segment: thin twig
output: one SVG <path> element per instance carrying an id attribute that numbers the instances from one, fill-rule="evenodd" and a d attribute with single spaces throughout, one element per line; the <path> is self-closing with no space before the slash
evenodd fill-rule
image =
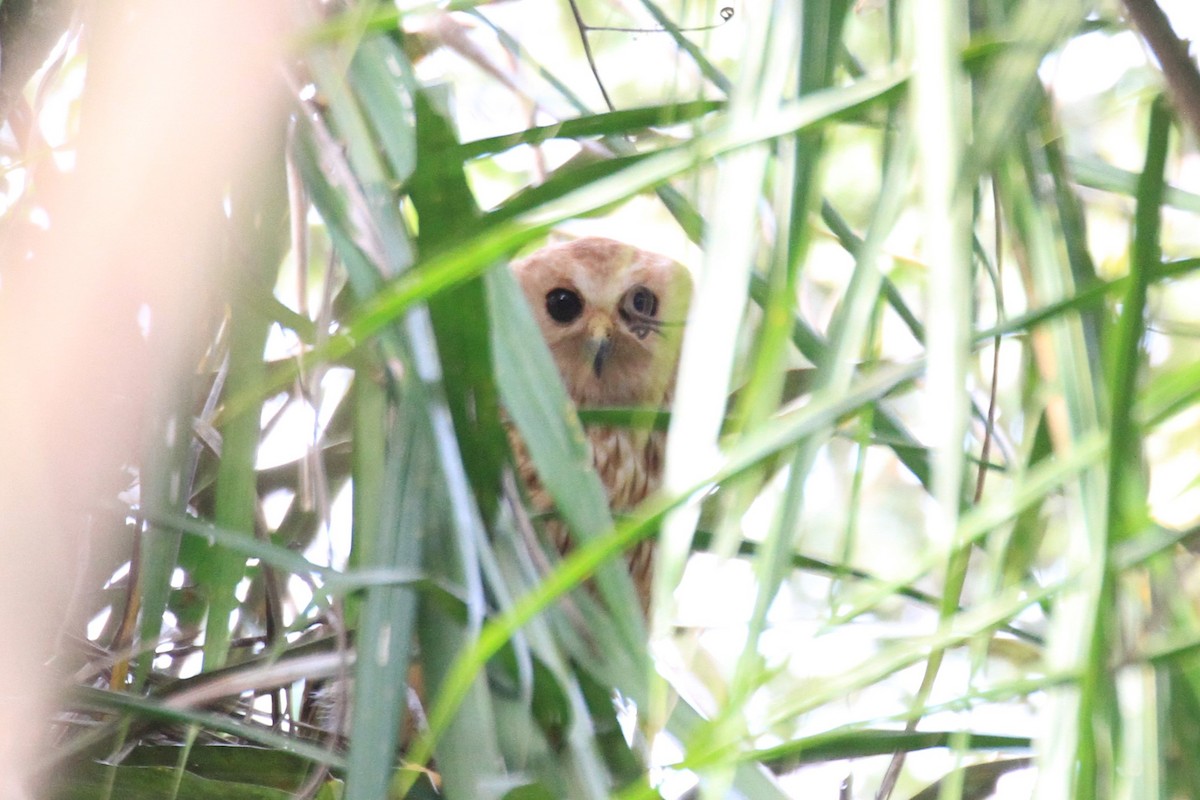
<path id="1" fill-rule="evenodd" d="M 988 461 L 994 436 L 1001 337 L 996 336 L 993 342 L 993 353 L 989 399 L 976 483 L 973 496 L 973 503 L 978 505 L 981 501 L 987 475 L 990 470 Z M 1004 317 L 1002 286 L 1000 282 L 1002 262 L 1002 232 L 998 188 L 993 181 L 993 201 L 996 216 L 995 237 L 994 243 L 996 264 L 995 290 L 997 322 L 1002 322 Z M 907 751 L 899 750 L 893 754 L 876 795 L 876 800 L 887 800 L 891 797 L 906 759 Z M 924 692 L 930 686 L 940 666 L 942 653 L 938 653 L 935 661 L 932 656 L 919 693 Z M 908 733 L 914 732 L 920 721 L 921 716 L 915 716 L 906 723 L 904 730 Z"/>
<path id="2" fill-rule="evenodd" d="M 1001 337 L 997 335 L 993 341 L 993 353 L 989 399 L 985 432 L 981 448 L 980 460 L 973 500 L 976 505 L 981 502 L 987 475 L 989 471 L 988 462 L 993 438 L 996 408 Z M 1000 216 L 999 188 L 993 180 L 992 188 L 995 219 L 994 244 L 996 267 L 996 309 L 998 316 L 997 323 L 1003 323 L 1003 299 L 1001 281 L 1003 259 L 1002 254 L 1002 230 Z"/>
<path id="3" fill-rule="evenodd" d="M 588 26 L 588 31 L 600 31 L 634 33 L 670 33 L 671 31 L 664 27 L 647 28 L 612 26 Z M 701 32 L 714 30 L 720 27 L 730 20 L 735 14 L 733 7 L 725 7 L 720 10 L 721 22 L 702 26 L 683 28 L 678 28 L 678 32 Z"/>
<path id="4" fill-rule="evenodd" d="M 579 31 L 586 58 L 606 105 L 610 111 L 615 111 L 615 107 L 609 96 L 599 73 L 591 48 L 588 36 L 589 26 L 584 22 L 576 0 L 568 0 Z"/>
<path id="5" fill-rule="evenodd" d="M 1154 0 L 1123 0 L 1129 16 L 1153 52 L 1159 63 L 1177 112 L 1191 127 L 1195 136 L 1200 140 L 1200 72 L 1189 54 L 1187 44 L 1176 36 L 1167 17 Z"/>

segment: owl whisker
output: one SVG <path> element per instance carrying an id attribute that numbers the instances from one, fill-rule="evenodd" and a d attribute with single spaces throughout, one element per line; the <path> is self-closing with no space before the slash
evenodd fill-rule
<path id="1" fill-rule="evenodd" d="M 661 334 L 661 328 L 665 322 L 655 317 L 639 313 L 629 309 L 620 309 L 620 316 L 634 334 L 640 339 L 645 339 L 650 333 Z"/>
<path id="2" fill-rule="evenodd" d="M 618 313 L 623 321 L 632 326 L 658 327 L 662 322 L 658 318 L 629 309 L 625 308 L 621 308 Z"/>
<path id="3" fill-rule="evenodd" d="M 683 320 L 666 320 L 632 311 L 623 309 L 619 312 L 623 321 L 632 325 L 640 325 L 657 329 L 664 327 L 681 327 L 687 323 Z"/>
<path id="4" fill-rule="evenodd" d="M 684 325 L 684 321 L 666 321 L 632 312 L 622 312 L 622 317 L 633 333 L 640 339 L 644 339 L 651 333 L 662 335 L 664 327 L 669 328 L 678 328 Z"/>
<path id="5" fill-rule="evenodd" d="M 648 324 L 636 322 L 630 325 L 630 329 L 639 340 L 644 340 L 650 333 L 661 334 L 661 330 L 656 326 Z"/>

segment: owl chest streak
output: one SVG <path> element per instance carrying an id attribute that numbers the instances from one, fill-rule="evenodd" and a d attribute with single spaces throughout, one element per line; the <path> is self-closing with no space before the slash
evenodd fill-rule
<path id="1" fill-rule="evenodd" d="M 615 511 L 627 511 L 635 506 L 656 489 L 660 485 L 664 446 L 664 434 L 620 428 L 596 427 L 588 429 L 587 440 L 594 466 L 606 491 L 609 507 Z M 509 433 L 521 476 L 536 512 L 543 513 L 552 511 L 553 503 L 541 480 L 523 442 L 511 428 Z"/>
<path id="2" fill-rule="evenodd" d="M 610 509 L 617 512 L 628 511 L 657 489 L 660 485 L 665 442 L 664 432 L 600 427 L 588 429 L 587 439 L 595 468 L 607 493 Z M 534 511 L 540 514 L 554 512 L 553 501 L 537 473 L 526 447 L 513 428 L 509 428 L 509 436 L 520 474 Z M 654 554 L 653 541 L 648 539 L 640 542 L 626 554 L 627 562 L 643 612 L 649 608 Z M 562 519 L 552 518 L 545 522 L 544 529 L 553 546 L 563 555 L 570 549 L 572 543 L 570 532 Z"/>
<path id="3" fill-rule="evenodd" d="M 594 466 L 606 491 L 610 509 L 617 512 L 630 510 L 660 486 L 665 440 L 665 433 L 623 428 L 595 427 L 588 429 L 587 439 Z M 553 511 L 553 501 L 541 480 L 522 440 L 511 428 L 509 433 L 520 474 L 535 512 L 545 513 Z M 559 552 L 565 552 L 570 546 L 569 533 L 560 521 L 552 520 L 545 527 Z"/>
<path id="4" fill-rule="evenodd" d="M 610 508 L 616 511 L 626 511 L 638 504 L 659 487 L 664 446 L 663 433 L 611 428 L 596 428 L 588 431 L 588 440 L 592 451 L 593 463 L 608 494 Z"/>

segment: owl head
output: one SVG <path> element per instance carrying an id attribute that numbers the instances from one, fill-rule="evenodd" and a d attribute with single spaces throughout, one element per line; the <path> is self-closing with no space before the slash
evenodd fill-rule
<path id="1" fill-rule="evenodd" d="M 686 268 L 666 257 L 606 238 L 588 237 L 543 248 L 512 266 L 573 401 L 584 406 L 662 406 L 673 387 L 683 326 L 691 293 L 691 278 Z"/>

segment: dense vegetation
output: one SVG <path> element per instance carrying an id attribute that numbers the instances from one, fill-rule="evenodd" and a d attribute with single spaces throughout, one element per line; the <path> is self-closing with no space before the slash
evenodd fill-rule
<path id="1" fill-rule="evenodd" d="M 1200 797 L 1195 542 L 1197 510 L 1196 194 L 1184 182 L 1195 174 L 1200 75 L 1153 2 L 782 0 L 738 6 L 598 2 L 313 3 L 85 4 L 4 0 L 0 7 L 3 215 L 0 220 L 0 333 L 4 607 L 13 619 L 1 681 L 14 698 L 0 717 L 0 769 L 55 797 L 585 798 L 722 797 Z M 601 232 L 685 260 L 697 281 L 672 413 L 571 408 L 505 263 L 557 233 Z M 611 516 L 578 434 L 595 422 L 670 427 L 666 489 L 628 516 Z M 566 558 L 536 552 L 503 429 L 516 424 L 581 545 Z M 644 620 L 620 554 L 643 537 L 659 537 L 654 607 Z"/>

